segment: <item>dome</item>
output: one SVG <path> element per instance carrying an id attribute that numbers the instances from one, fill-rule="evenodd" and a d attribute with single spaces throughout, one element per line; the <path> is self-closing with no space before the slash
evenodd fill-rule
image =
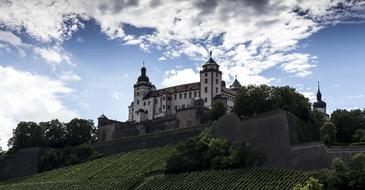
<path id="1" fill-rule="evenodd" d="M 146 75 L 146 69 L 147 68 L 143 67 L 141 69 L 141 75 L 138 77 L 137 82 L 149 82 L 149 79 Z"/>
<path id="2" fill-rule="evenodd" d="M 326 102 L 322 101 L 317 101 L 319 102 L 314 102 L 313 105 L 314 108 L 326 108 L 327 105 Z"/>

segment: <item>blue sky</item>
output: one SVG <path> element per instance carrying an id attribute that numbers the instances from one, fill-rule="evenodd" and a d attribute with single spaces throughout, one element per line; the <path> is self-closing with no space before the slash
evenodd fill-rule
<path id="1" fill-rule="evenodd" d="M 321 82 L 321 90 L 330 112 L 338 108 L 344 109 L 365 108 L 365 87 L 362 83 L 363 79 L 365 51 L 365 2 L 358 1 L 325 0 L 321 1 L 269 0 L 261 0 L 225 1 L 221 0 L 179 1 L 148 0 L 134 1 L 126 0 L 92 1 L 80 0 L 68 2 L 64 0 L 53 1 L 43 0 L 26 1 L 20 0 L 0 1 L 0 82 L 0 143 L 1 147 L 6 148 L 7 141 L 19 121 L 43 121 L 55 118 L 65 121 L 78 117 L 96 120 L 102 112 L 112 119 L 127 120 L 127 108 L 133 97 L 133 86 L 139 74 L 143 60 L 151 81 L 159 88 L 184 83 L 198 81 L 200 65 L 207 59 L 209 50 L 213 50 L 213 57 L 221 66 L 224 80 L 230 85 L 236 74 L 241 84 L 266 84 L 279 86 L 288 85 L 295 88 L 313 101 L 315 96 L 317 80 Z"/>

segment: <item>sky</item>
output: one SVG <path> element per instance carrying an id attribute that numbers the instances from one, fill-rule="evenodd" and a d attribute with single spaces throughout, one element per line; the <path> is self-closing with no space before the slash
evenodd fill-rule
<path id="1" fill-rule="evenodd" d="M 235 77 L 244 85 L 253 84 L 265 84 L 277 86 L 290 85 L 314 102 L 318 81 L 320 81 L 323 98 L 327 103 L 329 113 L 337 109 L 365 108 L 365 87 L 362 83 L 365 69 L 365 2 L 360 0 L 199 0 L 192 1 L 182 0 L 52 0 L 0 0 L 0 146 L 6 150 L 8 140 L 12 135 L 12 131 L 20 121 L 46 121 L 57 118 L 65 123 L 76 117 L 94 120 L 103 113 L 109 118 L 124 121 L 128 118 L 128 106 L 133 98 L 133 85 L 139 76 L 141 66 L 144 61 L 151 82 L 159 88 L 180 84 L 199 81 L 199 72 L 201 65 L 208 59 L 210 50 L 213 57 L 220 65 L 223 77 L 227 84 L 231 84 Z"/>

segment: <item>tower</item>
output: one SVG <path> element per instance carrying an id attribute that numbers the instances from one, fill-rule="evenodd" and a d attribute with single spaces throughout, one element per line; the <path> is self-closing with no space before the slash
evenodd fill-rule
<path id="1" fill-rule="evenodd" d="M 324 115 L 328 115 L 326 113 L 326 106 L 327 106 L 326 102 L 322 101 L 322 95 L 320 89 L 320 85 L 318 81 L 317 101 L 318 102 L 314 102 L 313 105 L 313 109 L 323 113 Z"/>
<path id="2" fill-rule="evenodd" d="M 130 113 L 129 120 L 134 120 L 137 122 L 139 122 L 147 117 L 148 113 L 148 108 L 143 101 L 143 99 L 147 93 L 151 91 L 151 90 L 155 90 L 155 86 L 149 81 L 149 77 L 146 74 L 146 69 L 144 66 L 144 61 L 141 69 L 141 73 L 137 80 L 137 82 L 134 86 L 134 100 L 131 105 L 130 108 L 129 115 Z"/>
<path id="3" fill-rule="evenodd" d="M 204 101 L 204 106 L 208 108 L 212 108 L 213 100 L 215 96 L 221 94 L 222 86 L 222 73 L 219 69 L 219 65 L 213 60 L 212 55 L 212 51 L 210 51 L 210 57 L 208 61 L 204 64 L 203 65 L 203 70 L 200 71 L 200 88 L 201 96 L 200 96 Z"/>

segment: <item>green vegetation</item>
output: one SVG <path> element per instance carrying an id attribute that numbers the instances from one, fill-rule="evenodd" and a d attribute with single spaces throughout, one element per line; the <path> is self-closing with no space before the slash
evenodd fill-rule
<path id="1" fill-rule="evenodd" d="M 332 122 L 328 121 L 324 123 L 320 129 L 321 140 L 326 144 L 327 144 L 331 143 L 336 142 L 336 127 Z"/>
<path id="2" fill-rule="evenodd" d="M 308 180 L 311 174 L 307 172 L 286 170 L 282 169 L 279 170 L 262 168 L 248 168 L 244 169 L 216 170 L 186 173 L 163 175 L 155 177 L 143 184 L 139 189 L 162 189 L 160 190 L 169 189 L 185 189 L 210 190 L 208 189 L 216 190 L 220 189 L 224 190 L 229 189 L 236 189 L 259 190 L 264 189 L 269 190 L 276 189 L 281 190 L 292 189 L 295 184 L 304 182 L 304 181 Z"/>
<path id="3" fill-rule="evenodd" d="M 142 189 L 171 189 L 175 188 L 184 189 L 289 189 L 293 188 L 295 184 L 302 183 L 309 179 L 312 173 L 299 171 L 281 170 L 258 168 L 235 169 L 229 170 L 215 170 L 165 175 L 164 171 L 166 167 L 166 160 L 176 151 L 174 147 L 166 147 L 153 149 L 135 151 L 123 154 L 114 155 L 98 159 L 81 164 L 68 167 L 61 168 L 27 177 L 12 180 L 0 183 L 0 190 L 16 190 L 53 189 L 51 190 L 66 189 L 131 189 L 135 188 Z"/>
<path id="4" fill-rule="evenodd" d="M 323 184 L 320 183 L 319 180 L 316 179 L 312 177 L 310 177 L 310 179 L 302 185 L 300 184 L 296 185 L 293 189 L 294 190 L 323 190 L 324 188 L 323 189 Z"/>
<path id="5" fill-rule="evenodd" d="M 337 131 L 337 141 L 341 143 L 352 143 L 365 142 L 360 140 L 365 140 L 364 136 L 359 136 L 363 132 L 357 130 L 365 130 L 365 110 L 355 109 L 357 110 L 346 111 L 348 110 L 338 110 L 334 111 L 331 115 L 331 121 L 335 124 Z"/>
<path id="6" fill-rule="evenodd" d="M 340 189 L 353 190 L 363 190 L 365 186 L 365 153 L 360 153 L 353 156 L 351 160 L 347 164 L 342 160 L 338 158 L 333 160 L 330 168 L 321 170 L 319 174 L 319 181 L 323 184 L 326 190 L 336 190 Z"/>
<path id="7" fill-rule="evenodd" d="M 218 120 L 221 116 L 225 115 L 227 111 L 227 108 L 223 102 L 217 102 L 215 103 L 214 103 L 212 108 L 209 112 L 208 116 L 209 120 L 214 121 Z"/>
<path id="8" fill-rule="evenodd" d="M 311 105 L 308 98 L 305 98 L 302 94 L 298 93 L 295 89 L 287 86 L 283 87 L 276 87 L 264 85 L 257 86 L 253 85 L 244 86 L 239 90 L 235 100 L 233 111 L 241 118 L 250 117 L 260 113 L 281 109 L 285 110 L 293 114 L 304 121 L 312 121 L 311 112 Z"/>
<path id="9" fill-rule="evenodd" d="M 50 189 L 54 190 L 61 189 L 128 189 L 144 178 L 146 175 L 157 172 L 163 172 L 165 169 L 165 161 L 175 150 L 172 146 L 164 148 L 141 150 L 131 152 L 123 154 L 114 155 L 73 166 L 58 169 L 15 180 L 4 182 L 0 185 L 0 189 L 12 189 L 16 190 L 23 189 L 31 190 L 36 189 Z"/>
<path id="10" fill-rule="evenodd" d="M 213 128 L 206 128 L 198 137 L 192 138 L 178 145 L 176 153 L 171 156 L 167 161 L 167 173 L 173 173 L 193 171 L 198 171 L 212 169 L 242 168 L 251 166 L 258 166 L 262 165 L 266 157 L 263 153 L 254 147 L 250 146 L 245 143 L 236 144 L 232 144 L 226 140 L 218 138 L 213 136 Z"/>
<path id="11" fill-rule="evenodd" d="M 20 122 L 17 126 L 13 133 L 13 137 L 9 141 L 10 153 L 19 149 L 29 147 L 41 147 L 62 148 L 66 146 L 73 146 L 88 143 L 94 142 L 96 139 L 96 129 L 92 121 L 93 120 L 88 120 L 75 118 L 68 123 L 62 123 L 58 120 L 54 120 L 46 122 L 41 122 L 38 124 L 34 122 Z"/>

